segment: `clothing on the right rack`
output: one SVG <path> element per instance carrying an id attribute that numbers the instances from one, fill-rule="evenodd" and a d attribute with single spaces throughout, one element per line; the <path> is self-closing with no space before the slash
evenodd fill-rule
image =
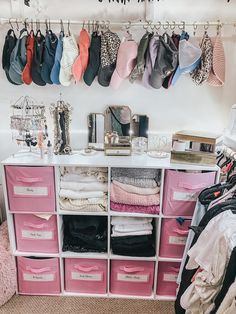
<path id="1" fill-rule="evenodd" d="M 235 186 L 233 180 L 219 185 L 217 184 L 204 190 L 200 193 L 187 242 L 185 254 L 187 250 L 188 256 L 183 256 L 182 268 L 182 272 L 180 271 L 181 280 L 175 305 L 176 314 L 188 313 L 189 314 L 195 314 L 216 313 L 230 286 L 235 279 L 236 273 L 236 269 L 232 272 L 232 266 L 235 261 L 236 231 L 236 200 L 234 197 Z"/>

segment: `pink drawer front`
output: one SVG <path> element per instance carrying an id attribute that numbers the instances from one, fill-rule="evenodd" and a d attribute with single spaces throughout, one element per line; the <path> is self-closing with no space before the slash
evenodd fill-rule
<path id="1" fill-rule="evenodd" d="M 16 214 L 14 215 L 17 250 L 27 252 L 55 253 L 58 253 L 59 249 L 58 248 L 58 237 L 56 216 L 54 214 L 47 220 L 34 215 L 28 214 Z"/>
<path id="2" fill-rule="evenodd" d="M 91 293 L 92 294 L 105 294 L 107 291 L 107 260 L 83 259 L 79 259 L 65 259 L 65 290 L 68 292 Z"/>
<path id="3" fill-rule="evenodd" d="M 10 211 L 27 212 L 55 212 L 55 197 L 54 174 L 54 167 L 38 167 L 6 166 L 5 168 L 8 193 L 9 209 Z"/>
<path id="4" fill-rule="evenodd" d="M 19 293 L 33 295 L 45 295 L 58 294 L 61 292 L 60 285 L 60 277 L 59 258 L 53 258 L 37 259 L 22 257 L 17 257 L 18 277 L 18 285 Z"/>
<path id="5" fill-rule="evenodd" d="M 186 220 L 186 218 L 181 225 L 175 218 L 171 219 L 166 218 L 162 220 L 161 234 L 160 249 L 160 256 L 163 257 L 178 258 L 182 258 L 185 246 L 189 231 L 189 226 L 191 225 L 191 221 L 190 219 Z"/>
<path id="6" fill-rule="evenodd" d="M 152 294 L 153 285 L 154 267 L 154 262 L 132 261 L 123 261 L 113 260 L 111 263 L 111 293 L 116 294 L 126 295 L 149 296 Z"/>
<path id="7" fill-rule="evenodd" d="M 164 215 L 183 216 L 192 216 L 193 214 L 197 198 L 200 192 L 205 188 L 213 184 L 215 180 L 215 172 L 197 173 L 189 173 L 173 170 L 166 170 L 164 190 L 163 207 L 163 211 Z"/>
<path id="8" fill-rule="evenodd" d="M 177 283 L 176 283 L 179 271 L 180 265 L 180 263 L 168 262 L 159 262 L 158 270 L 157 289 L 157 295 L 164 296 L 176 296 Z"/>

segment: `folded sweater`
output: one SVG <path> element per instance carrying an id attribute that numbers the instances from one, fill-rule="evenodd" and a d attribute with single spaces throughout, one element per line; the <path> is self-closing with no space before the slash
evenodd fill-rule
<path id="1" fill-rule="evenodd" d="M 104 196 L 104 192 L 96 191 L 83 191 L 79 192 L 65 189 L 61 189 L 59 193 L 59 196 L 62 198 L 77 199 L 81 199 L 86 198 L 84 199 L 91 198 L 102 198 Z"/>
<path id="2" fill-rule="evenodd" d="M 151 195 L 156 194 L 160 192 L 160 188 L 158 187 L 151 188 L 147 188 L 137 187 L 129 184 L 125 184 L 115 180 L 113 180 L 113 184 L 117 185 L 118 186 L 123 190 L 127 192 L 136 194 L 145 195 Z"/>
<path id="3" fill-rule="evenodd" d="M 111 224 L 114 225 L 119 226 L 117 225 L 122 225 L 126 224 L 131 225 L 137 225 L 151 223 L 153 219 L 152 218 L 144 217 L 122 217 L 114 216 L 112 217 L 111 218 Z"/>
<path id="4" fill-rule="evenodd" d="M 153 179 L 141 179 L 131 178 L 123 176 L 113 176 L 112 178 L 117 181 L 121 183 L 122 183 L 138 187 L 143 188 L 153 188 L 157 187 L 157 182 Z"/>
<path id="5" fill-rule="evenodd" d="M 154 214 L 158 214 L 160 210 L 160 206 L 158 205 L 146 206 L 132 205 L 124 204 L 113 202 L 111 200 L 110 205 L 111 210 L 121 212 L 128 212 L 137 213 Z"/>
<path id="6" fill-rule="evenodd" d="M 134 205 L 142 205 L 146 206 L 153 205 L 159 205 L 160 201 L 160 199 L 159 194 L 149 195 L 145 196 L 143 195 L 139 195 L 131 193 L 126 192 L 116 185 L 115 186 L 112 182 L 111 187 L 111 189 L 110 198 L 112 202 Z"/>
<path id="7" fill-rule="evenodd" d="M 154 179 L 158 177 L 159 171 L 158 169 L 154 169 L 136 168 L 112 168 L 111 172 L 112 176 L 112 178 L 117 177 L 126 177 L 140 179 L 146 178 L 147 179 Z"/>
<path id="8" fill-rule="evenodd" d="M 62 176 L 61 177 L 61 181 L 72 182 L 106 182 L 108 181 L 108 177 L 107 173 L 100 172 L 95 175 L 91 175 L 89 176 L 82 174 L 66 174 Z"/>
<path id="9" fill-rule="evenodd" d="M 61 181 L 60 184 L 61 189 L 64 189 L 76 191 L 80 192 L 81 191 L 97 191 L 108 192 L 108 184 L 106 183 L 95 181 L 97 182 L 73 182 Z"/>
<path id="10" fill-rule="evenodd" d="M 59 199 L 59 203 L 61 211 L 62 210 L 74 211 L 78 211 L 83 212 L 81 211 L 87 212 L 85 211 L 92 212 L 96 212 L 107 211 L 107 199 L 103 198 L 95 198 L 91 199 L 72 200 L 68 199 Z"/>

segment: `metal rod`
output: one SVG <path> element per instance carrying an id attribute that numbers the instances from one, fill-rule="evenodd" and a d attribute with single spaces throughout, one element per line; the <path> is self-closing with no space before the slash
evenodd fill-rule
<path id="1" fill-rule="evenodd" d="M 172 25 L 178 26 L 182 26 L 184 22 L 185 26 L 203 26 L 207 24 L 207 25 L 212 26 L 232 26 L 236 27 L 236 21 L 226 22 L 218 20 L 218 21 L 193 22 L 189 22 L 181 21 L 180 22 L 172 21 L 168 22 L 168 21 L 163 22 L 157 21 L 130 21 L 122 22 L 114 21 L 109 23 L 109 25 L 114 26 L 124 26 L 128 24 L 132 27 L 140 27 L 149 25 L 153 25 L 157 24 L 163 26 L 174 26 Z M 10 22 L 13 23 L 24 23 L 26 19 L 18 18 L 20 19 L 14 18 L 0 18 L 0 24 L 6 24 Z M 52 24 L 62 24 L 60 23 L 67 24 L 69 20 L 54 19 L 56 20 L 50 20 L 51 25 Z M 86 22 L 85 21 L 75 20 L 70 20 L 70 24 L 77 25 L 82 25 Z M 46 23 L 45 22 L 45 19 L 37 20 L 39 19 L 32 21 L 34 22 L 38 22 L 42 24 Z M 105 21 L 103 20 L 101 21 L 96 21 L 100 24 L 98 25 L 103 25 L 109 21 Z"/>

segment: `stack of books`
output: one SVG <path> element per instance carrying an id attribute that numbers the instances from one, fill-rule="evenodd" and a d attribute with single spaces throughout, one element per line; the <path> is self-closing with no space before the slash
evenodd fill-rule
<path id="1" fill-rule="evenodd" d="M 184 130 L 178 132 L 173 135 L 173 141 L 186 142 L 186 149 L 183 151 L 177 151 L 173 149 L 171 153 L 171 163 L 186 163 L 202 165 L 216 165 L 216 146 L 220 144 L 223 140 L 222 136 L 218 134 L 207 133 L 195 131 Z"/>

